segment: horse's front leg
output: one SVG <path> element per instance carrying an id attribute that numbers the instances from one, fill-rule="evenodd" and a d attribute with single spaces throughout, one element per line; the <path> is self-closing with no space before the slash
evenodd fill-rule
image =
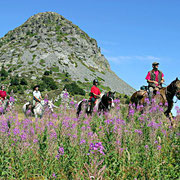
<path id="1" fill-rule="evenodd" d="M 164 112 L 165 116 L 169 118 L 170 121 L 172 126 L 173 126 L 174 119 L 173 118 L 171 111 L 173 106 L 173 102 L 168 102 L 168 109 Z"/>
<path id="2" fill-rule="evenodd" d="M 42 111 L 40 116 L 40 120 L 43 116 L 44 112 Z"/>
<path id="3" fill-rule="evenodd" d="M 35 118 L 39 118 L 38 117 L 36 109 L 33 110 L 35 117 Z"/>

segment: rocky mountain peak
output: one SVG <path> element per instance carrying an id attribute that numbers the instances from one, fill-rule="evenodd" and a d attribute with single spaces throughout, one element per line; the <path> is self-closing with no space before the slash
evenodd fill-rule
<path id="1" fill-rule="evenodd" d="M 66 72 L 70 75 L 72 80 L 84 82 L 91 81 L 95 78 L 99 77 L 105 86 L 109 86 L 112 90 L 127 93 L 127 90 L 123 90 L 123 86 L 129 87 L 131 92 L 132 91 L 131 87 L 121 80 L 111 71 L 110 66 L 106 58 L 102 55 L 95 39 L 91 38 L 77 26 L 57 13 L 53 12 L 46 12 L 42 13 L 39 13 L 29 18 L 25 23 L 13 30 L 8 32 L 4 37 L 0 39 L 0 63 L 4 65 L 8 70 L 14 69 L 10 71 L 12 75 L 17 74 L 30 78 L 35 77 L 37 78 L 42 76 L 45 70 L 54 69 L 54 78 L 58 80 L 58 73 Z M 116 83 L 120 81 L 119 85 Z"/>

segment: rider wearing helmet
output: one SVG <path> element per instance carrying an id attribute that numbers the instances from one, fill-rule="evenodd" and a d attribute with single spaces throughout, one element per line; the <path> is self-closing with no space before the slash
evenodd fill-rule
<path id="1" fill-rule="evenodd" d="M 4 101 L 6 98 L 7 94 L 5 90 L 5 86 L 3 85 L 2 84 L 0 91 L 0 100 Z"/>
<path id="2" fill-rule="evenodd" d="M 99 80 L 95 79 L 93 81 L 93 85 L 91 89 L 91 93 L 90 102 L 93 102 L 95 104 L 98 97 L 100 97 L 101 92 L 100 91 L 98 87 L 97 87 L 99 82 L 97 81 Z"/>
<path id="3" fill-rule="evenodd" d="M 41 94 L 39 90 L 39 85 L 37 85 L 32 89 L 34 89 L 33 94 L 33 106 L 36 106 L 38 102 L 39 103 L 40 103 L 42 99 Z"/>
<path id="4" fill-rule="evenodd" d="M 147 80 L 149 89 L 149 100 L 151 101 L 154 90 L 159 90 L 159 88 L 162 88 L 162 84 L 164 81 L 164 75 L 159 69 L 158 71 L 158 67 L 159 63 L 157 62 L 153 62 L 152 65 L 153 69 L 150 71 L 148 73 L 145 79 Z"/>

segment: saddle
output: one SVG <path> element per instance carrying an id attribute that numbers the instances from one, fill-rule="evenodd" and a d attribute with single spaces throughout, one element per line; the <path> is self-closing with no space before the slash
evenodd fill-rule
<path id="1" fill-rule="evenodd" d="M 149 86 L 143 86 L 145 85 L 141 86 L 139 92 L 138 90 L 138 95 L 140 96 L 144 96 L 147 92 L 149 95 Z M 156 95 L 157 91 L 158 91 L 164 87 L 159 87 L 161 86 L 157 87 L 154 87 L 153 94 Z"/>

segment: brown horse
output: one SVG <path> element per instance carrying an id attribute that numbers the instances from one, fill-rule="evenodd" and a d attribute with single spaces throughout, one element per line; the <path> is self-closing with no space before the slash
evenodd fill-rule
<path id="1" fill-rule="evenodd" d="M 156 103 L 158 103 L 162 105 L 163 106 L 165 106 L 166 102 L 168 104 L 167 108 L 168 109 L 164 111 L 164 113 L 170 120 L 172 124 L 172 118 L 171 111 L 173 107 L 174 102 L 173 101 L 174 96 L 176 96 L 180 101 L 180 81 L 177 77 L 175 80 L 171 82 L 171 84 L 166 87 L 160 89 L 158 93 L 154 94 L 153 99 L 155 99 Z M 148 99 L 148 95 L 147 91 L 143 90 L 138 90 L 140 91 L 136 91 L 131 97 L 130 100 L 130 104 L 135 104 L 136 109 L 138 105 L 141 105 L 146 106 L 147 104 Z"/>

